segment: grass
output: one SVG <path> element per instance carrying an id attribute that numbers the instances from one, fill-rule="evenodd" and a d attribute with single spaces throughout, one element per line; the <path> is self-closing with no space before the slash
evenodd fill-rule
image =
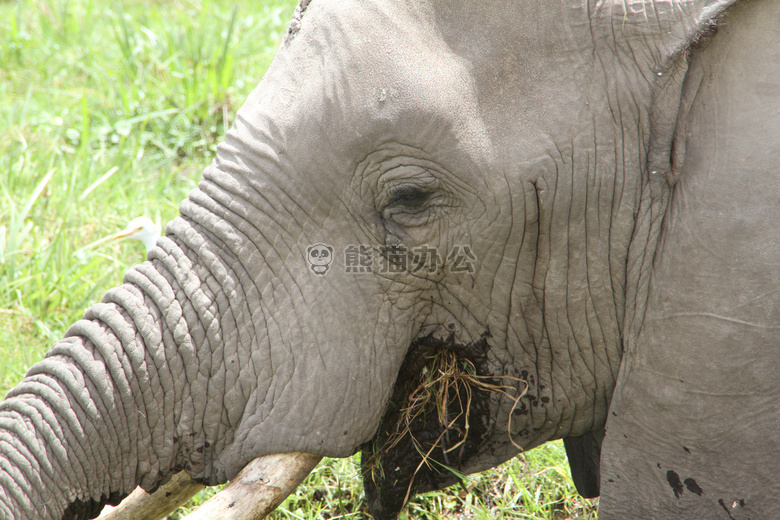
<path id="1" fill-rule="evenodd" d="M 121 282 L 123 271 L 145 258 L 140 243 L 108 243 L 92 250 L 83 246 L 122 228 L 132 218 L 144 214 L 164 223 L 176 216 L 178 204 L 195 185 L 242 101 L 259 80 L 281 40 L 295 5 L 291 0 L 236 1 L 216 0 L 119 0 L 20 0 L 0 2 L 0 345 L 0 392 L 4 395 L 86 309 L 110 287 Z M 403 518 L 595 518 L 595 506 L 576 497 L 560 442 L 520 456 L 497 469 L 467 478 L 463 485 L 413 498 Z M 363 506 L 357 459 L 325 460 L 275 514 L 277 518 L 358 518 Z M 194 500 L 202 502 L 208 490 Z"/>

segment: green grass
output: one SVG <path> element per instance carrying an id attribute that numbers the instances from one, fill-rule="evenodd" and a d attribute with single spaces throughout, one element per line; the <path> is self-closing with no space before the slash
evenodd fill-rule
<path id="1" fill-rule="evenodd" d="M 242 101 L 260 79 L 283 36 L 295 5 L 292 0 L 234 1 L 152 0 L 107 2 L 98 0 L 0 1 L 0 392 L 4 395 L 86 309 L 109 288 L 121 282 L 123 271 L 145 258 L 141 243 L 110 243 L 93 249 L 83 247 L 119 229 L 132 218 L 144 214 L 165 223 L 176 215 L 179 202 L 193 189 Z M 595 505 L 578 498 L 570 481 L 562 445 L 555 443 L 517 458 L 495 470 L 472 477 L 445 492 L 416 496 L 403 518 L 595 518 Z M 363 507 L 356 458 L 324 461 L 276 513 L 276 518 L 358 518 Z M 203 501 L 206 491 L 194 501 Z"/>

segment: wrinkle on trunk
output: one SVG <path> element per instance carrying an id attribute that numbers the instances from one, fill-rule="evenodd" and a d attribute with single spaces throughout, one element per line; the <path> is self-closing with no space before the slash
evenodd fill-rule
<path id="1" fill-rule="evenodd" d="M 175 220 L 145 263 L 127 272 L 124 284 L 108 292 L 101 303 L 92 306 L 40 362 L 33 366 L 23 381 L 0 404 L 0 516 L 10 518 L 87 518 L 98 514 L 105 503 L 116 504 L 139 484 L 150 492 L 182 468 L 201 483 L 214 484 L 234 475 L 218 474 L 216 460 L 233 439 L 233 432 L 242 417 L 248 396 L 260 383 L 229 395 L 232 414 L 225 412 L 226 392 L 239 383 L 241 370 L 253 370 L 252 364 L 238 358 L 240 345 L 263 343 L 257 330 L 248 331 L 242 321 L 249 318 L 248 306 L 236 272 L 241 263 L 230 248 L 212 245 L 225 243 L 224 236 L 235 236 L 232 229 L 207 230 L 207 222 L 216 220 L 202 209 L 192 211 L 204 224 L 186 216 Z"/>

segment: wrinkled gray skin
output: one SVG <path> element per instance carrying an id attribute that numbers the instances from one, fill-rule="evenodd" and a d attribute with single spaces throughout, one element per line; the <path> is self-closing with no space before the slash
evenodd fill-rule
<path id="1" fill-rule="evenodd" d="M 479 471 L 551 439 L 566 437 L 575 478 L 588 495 L 598 491 L 600 438 L 607 425 L 601 461 L 601 518 L 769 518 L 778 516 L 776 468 L 780 462 L 778 340 L 780 154 L 780 5 L 773 0 L 733 1 L 548 0 L 453 2 L 315 0 L 299 8 L 290 34 L 262 82 L 241 110 L 219 154 L 147 260 L 88 312 L 12 392 L 0 409 L 0 517 L 56 518 L 86 513 L 92 501 L 117 500 L 139 484 L 151 489 L 181 467 L 210 485 L 230 478 L 256 455 L 293 451 L 345 457 L 372 440 L 379 427 L 409 347 L 423 338 L 482 355 L 479 371 L 506 385 L 528 380 L 528 394 L 518 405 L 510 393 L 486 396 L 472 448 L 458 463 L 461 472 Z M 443 256 L 456 245 L 469 245 L 475 256 L 474 273 L 346 274 L 343 252 L 349 244 L 435 246 Z M 327 275 L 315 275 L 305 260 L 309 245 L 332 245 L 336 256 Z M 376 518 L 392 518 L 398 506 L 369 495 Z M 452 481 L 432 476 L 428 488 Z M 727 10 L 716 34 L 710 29 Z"/>

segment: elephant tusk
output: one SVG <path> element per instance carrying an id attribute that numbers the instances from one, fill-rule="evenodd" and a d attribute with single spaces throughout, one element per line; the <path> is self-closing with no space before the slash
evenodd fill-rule
<path id="1" fill-rule="evenodd" d="M 212 520 L 216 518 L 234 520 L 259 520 L 274 510 L 306 477 L 322 458 L 306 453 L 297 452 L 285 454 L 276 454 L 255 458 L 223 489 L 186 518 L 190 520 Z M 186 472 L 179 472 L 167 483 L 151 494 L 138 487 L 115 508 L 107 507 L 97 519 L 101 520 L 158 520 L 163 519 L 204 487 L 192 480 Z"/>
<path id="2" fill-rule="evenodd" d="M 172 512 L 179 506 L 205 487 L 192 480 L 186 472 L 182 471 L 173 476 L 170 481 L 157 489 L 154 493 L 150 494 L 138 487 L 116 507 L 107 506 L 98 518 L 100 520 L 160 520 Z"/>
<path id="3" fill-rule="evenodd" d="M 321 457 L 307 453 L 296 452 L 294 453 L 270 455 L 254 459 L 222 490 L 207 501 L 194 512 L 186 516 L 186 520 L 212 520 L 216 518 L 228 520 L 260 520 L 274 510 L 306 477 L 320 461 Z"/>

